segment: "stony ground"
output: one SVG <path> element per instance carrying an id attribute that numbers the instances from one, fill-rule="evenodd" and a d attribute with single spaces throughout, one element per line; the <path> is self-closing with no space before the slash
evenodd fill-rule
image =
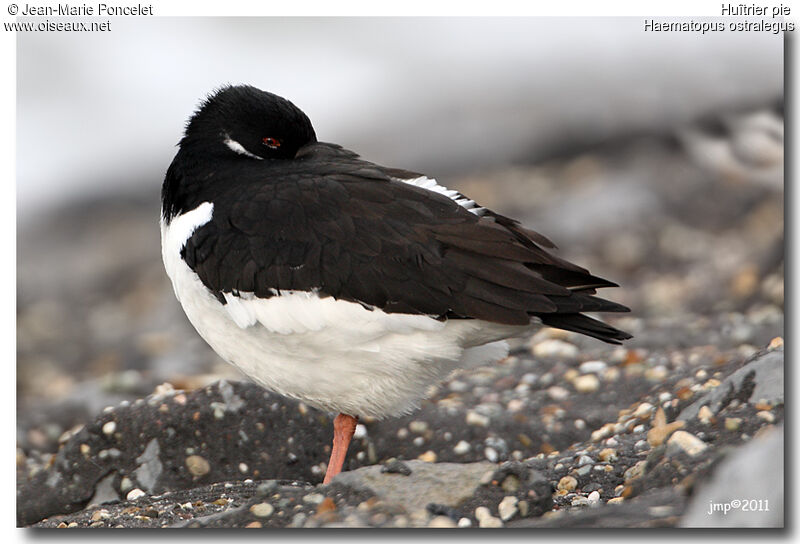
<path id="1" fill-rule="evenodd" d="M 546 527 L 779 526 L 783 525 L 783 196 L 782 145 L 761 111 L 745 129 L 724 134 L 695 125 L 667 138 L 638 140 L 531 165 L 462 176 L 453 185 L 487 206 L 517 217 L 554 239 L 566 256 L 623 285 L 607 295 L 633 308 L 632 314 L 611 321 L 636 337 L 620 348 L 549 328 L 513 342 L 512 356 L 494 365 L 460 372 L 433 389 L 419 411 L 404 418 L 361 422 L 343 474 L 328 486 L 321 486 L 331 435 L 331 417 L 243 382 L 202 343 L 181 314 L 159 263 L 156 186 L 146 194 L 78 204 L 20 228 L 18 266 L 17 524 L 46 527 L 313 527 L 325 526 Z"/>

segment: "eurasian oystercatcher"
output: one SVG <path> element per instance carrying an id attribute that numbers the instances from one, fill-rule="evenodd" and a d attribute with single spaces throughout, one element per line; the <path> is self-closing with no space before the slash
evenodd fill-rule
<path id="1" fill-rule="evenodd" d="M 335 414 L 333 447 L 324 483 L 340 472 L 359 416 L 381 418 L 408 413 L 425 397 L 427 389 L 455 369 L 500 359 L 508 353 L 505 339 L 544 325 L 574 331 L 614 344 L 631 336 L 580 312 L 625 312 L 629 308 L 594 296 L 596 288 L 617 286 L 547 251 L 555 246 L 542 236 L 419 173 L 376 165 L 337 145 L 318 141 L 309 118 L 288 100 L 250 86 L 226 86 L 210 96 L 190 119 L 163 184 L 161 227 L 163 261 L 177 297 L 193 326 L 219 355 L 261 386 Z"/>

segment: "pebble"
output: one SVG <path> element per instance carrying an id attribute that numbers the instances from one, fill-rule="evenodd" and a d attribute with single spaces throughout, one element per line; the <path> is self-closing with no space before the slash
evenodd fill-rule
<path id="1" fill-rule="evenodd" d="M 598 457 L 600 461 L 607 462 L 612 462 L 617 460 L 617 453 L 615 449 L 611 448 L 604 448 L 598 453 Z"/>
<path id="2" fill-rule="evenodd" d="M 555 385 L 548 388 L 547 391 L 548 395 L 554 400 L 565 400 L 570 396 L 570 392 L 566 389 L 560 386 Z"/>
<path id="3" fill-rule="evenodd" d="M 637 406 L 636 410 L 631 414 L 635 417 L 640 419 L 645 418 L 649 418 L 650 415 L 653 409 L 653 405 L 647 402 L 643 402 Z"/>
<path id="4" fill-rule="evenodd" d="M 593 462 L 592 458 L 586 455 L 581 455 L 577 460 L 577 466 L 583 466 L 589 464 L 589 465 L 593 464 Z"/>
<path id="5" fill-rule="evenodd" d="M 681 450 L 692 456 L 696 456 L 707 448 L 707 444 L 692 434 L 681 430 L 679 430 L 674 432 L 667 442 L 668 453 L 670 449 L 674 451 Z"/>
<path id="6" fill-rule="evenodd" d="M 504 491 L 511 493 L 515 493 L 519 490 L 520 486 L 519 478 L 513 474 L 509 474 L 502 482 L 501 487 Z"/>
<path id="7" fill-rule="evenodd" d="M 486 459 L 493 463 L 497 462 L 497 461 L 499 457 L 498 453 L 495 449 L 491 447 L 486 447 L 488 448 L 485 448 L 484 452 Z"/>
<path id="8" fill-rule="evenodd" d="M 120 484 L 120 489 L 122 492 L 126 492 L 133 488 L 133 483 L 128 476 L 125 476 L 121 479 Z"/>
<path id="9" fill-rule="evenodd" d="M 582 496 L 577 496 L 572 499 L 571 505 L 574 506 L 587 506 L 590 504 L 587 498 Z"/>
<path id="10" fill-rule="evenodd" d="M 312 493 L 303 497 L 303 502 L 310 504 L 317 505 L 321 504 L 325 498 L 323 494 L 317 493 Z"/>
<path id="11" fill-rule="evenodd" d="M 433 517 L 428 524 L 428 527 L 433 528 L 453 528 L 457 527 L 456 522 L 449 517 L 444 515 L 438 515 Z"/>
<path id="12" fill-rule="evenodd" d="M 607 502 L 607 504 L 619 504 L 623 503 L 625 499 L 622 497 L 616 497 L 609 499 Z"/>
<path id="13" fill-rule="evenodd" d="M 203 476 L 210 472 L 210 465 L 206 459 L 198 455 L 190 455 L 185 461 L 187 468 L 192 475 L 198 477 Z"/>
<path id="14" fill-rule="evenodd" d="M 490 418 L 484 415 L 478 413 L 472 410 L 469 410 L 466 415 L 466 421 L 467 425 L 473 426 L 484 427 L 488 427 L 490 423 Z"/>
<path id="15" fill-rule="evenodd" d="M 643 451 L 649 450 L 651 448 L 650 447 L 649 443 L 645 440 L 638 440 L 634 445 L 634 450 L 638 452 Z"/>
<path id="16" fill-rule="evenodd" d="M 291 522 L 290 527 L 297 528 L 303 527 L 304 524 L 308 516 L 303 512 L 299 512 L 294 515 Z"/>
<path id="17" fill-rule="evenodd" d="M 146 495 L 146 493 L 142 490 L 138 488 L 136 488 L 132 490 L 126 495 L 126 500 L 132 501 L 142 497 Z"/>
<path id="18" fill-rule="evenodd" d="M 579 353 L 578 347 L 562 340 L 554 339 L 548 339 L 534 345 L 532 351 L 534 356 L 542 358 L 547 357 L 570 358 L 576 358 Z"/>
<path id="19" fill-rule="evenodd" d="M 561 478 L 557 485 L 557 490 L 570 491 L 574 491 L 577 487 L 578 483 L 577 479 L 573 477 L 568 475 Z"/>
<path id="20" fill-rule="evenodd" d="M 507 521 L 513 517 L 518 511 L 517 505 L 519 501 L 517 497 L 508 495 L 504 497 L 498 506 L 498 512 L 502 521 Z"/>
<path id="21" fill-rule="evenodd" d="M 663 409 L 659 408 L 654 418 L 653 427 L 647 432 L 647 441 L 652 447 L 656 447 L 662 444 L 670 434 L 677 429 L 682 428 L 685 424 L 685 422 L 680 420 L 670 423 L 666 423 L 666 417 L 664 414 Z"/>
<path id="22" fill-rule="evenodd" d="M 586 427 L 586 422 L 582 419 L 576 419 L 573 424 L 576 429 L 581 430 L 585 429 Z"/>
<path id="23" fill-rule="evenodd" d="M 475 512 L 475 516 L 479 523 L 479 527 L 484 528 L 498 528 L 503 526 L 502 520 L 496 517 L 492 516 L 490 511 L 487 507 L 481 506 L 476 508 Z"/>
<path id="24" fill-rule="evenodd" d="M 607 423 L 600 428 L 592 432 L 591 436 L 591 440 L 595 442 L 599 441 L 612 435 L 614 432 L 615 425 L 612 423 Z"/>
<path id="25" fill-rule="evenodd" d="M 578 393 L 589 393 L 597 391 L 600 386 L 600 381 L 595 374 L 584 374 L 576 377 L 572 383 Z"/>
<path id="26" fill-rule="evenodd" d="M 246 527 L 244 528 L 261 528 L 263 527 L 260 521 L 253 521 L 244 526 Z"/>
<path id="27" fill-rule="evenodd" d="M 453 450 L 455 454 L 462 455 L 468 453 L 471 449 L 470 443 L 465 441 L 466 440 L 461 440 L 454 446 Z"/>
<path id="28" fill-rule="evenodd" d="M 433 450 L 429 450 L 419 455 L 417 459 L 426 462 L 435 463 L 437 460 L 437 455 Z"/>
<path id="29" fill-rule="evenodd" d="M 713 413 L 707 405 L 703 405 L 698 412 L 697 416 L 699 421 L 706 425 L 710 423 L 713 417 Z"/>
<path id="30" fill-rule="evenodd" d="M 507 410 L 511 413 L 515 413 L 523 409 L 525 405 L 524 401 L 520 399 L 513 399 L 508 402 L 507 406 Z"/>
<path id="31" fill-rule="evenodd" d="M 400 474 L 406 476 L 412 475 L 412 470 L 408 466 L 408 465 L 396 459 L 394 459 L 382 465 L 381 472 L 383 473 Z"/>
<path id="32" fill-rule="evenodd" d="M 742 422 L 742 418 L 725 418 L 725 426 L 726 430 L 730 431 L 734 431 L 738 430 Z"/>
<path id="33" fill-rule="evenodd" d="M 91 517 L 91 521 L 95 522 L 97 521 L 109 519 L 110 517 L 109 511 L 105 509 L 101 509 L 94 512 L 93 513 Z"/>
<path id="34" fill-rule="evenodd" d="M 109 421 L 102 426 L 102 431 L 104 434 L 109 436 L 113 434 L 116 430 L 116 422 L 114 421 Z"/>
<path id="35" fill-rule="evenodd" d="M 756 416 L 764 420 L 769 423 L 773 423 L 775 421 L 775 417 L 773 413 L 769 411 L 763 410 L 756 413 Z"/>
<path id="36" fill-rule="evenodd" d="M 277 490 L 279 486 L 277 481 L 273 480 L 269 480 L 259 484 L 256 489 L 257 495 L 262 496 L 266 496 L 272 493 Z"/>
<path id="37" fill-rule="evenodd" d="M 362 424 L 357 424 L 354 433 L 353 438 L 356 439 L 361 439 L 366 438 L 368 433 L 367 430 L 366 426 Z"/>
<path id="38" fill-rule="evenodd" d="M 423 421 L 413 421 L 408 424 L 409 430 L 414 433 L 419 434 L 423 434 L 428 430 L 429 426 L 427 422 Z"/>
<path id="39" fill-rule="evenodd" d="M 472 526 L 472 522 L 469 518 L 465 517 L 461 517 L 456 525 L 460 528 L 467 528 Z"/>
<path id="40" fill-rule="evenodd" d="M 668 371 L 666 367 L 662 365 L 658 365 L 648 369 L 644 372 L 644 376 L 648 381 L 655 382 L 660 382 L 664 380 L 668 375 Z"/>
<path id="41" fill-rule="evenodd" d="M 607 382 L 615 382 L 619 380 L 620 374 L 620 370 L 615 367 L 611 367 L 603 371 L 603 380 Z"/>
<path id="42" fill-rule="evenodd" d="M 590 493 L 587 497 L 588 502 L 593 506 L 599 504 L 600 498 L 600 493 L 596 490 Z"/>
<path id="43" fill-rule="evenodd" d="M 268 517 L 273 514 L 274 508 L 271 504 L 264 502 L 252 505 L 249 510 L 254 516 L 259 517 Z"/>
<path id="44" fill-rule="evenodd" d="M 425 439 L 421 436 L 416 436 L 412 442 L 415 446 L 420 447 L 425 443 Z"/>
<path id="45" fill-rule="evenodd" d="M 592 469 L 592 465 L 586 465 L 579 467 L 575 472 L 580 476 L 584 476 L 588 474 Z"/>
<path id="46" fill-rule="evenodd" d="M 625 471 L 623 476 L 626 483 L 637 478 L 643 475 L 645 471 L 646 467 L 646 461 L 643 460 L 638 462 L 634 465 L 629 468 Z"/>
<path id="47" fill-rule="evenodd" d="M 601 373 L 607 368 L 607 364 L 603 361 L 597 360 L 590 361 L 586 361 L 579 366 L 579 370 L 582 374 L 597 373 Z"/>

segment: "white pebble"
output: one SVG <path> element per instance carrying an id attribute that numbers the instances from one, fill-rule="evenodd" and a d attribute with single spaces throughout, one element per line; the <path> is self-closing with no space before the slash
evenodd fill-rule
<path id="1" fill-rule="evenodd" d="M 356 439 L 361 439 L 366 437 L 367 435 L 367 430 L 364 424 L 357 424 L 354 433 L 353 438 Z"/>
<path id="2" fill-rule="evenodd" d="M 102 432 L 107 435 L 112 435 L 116 430 L 116 422 L 112 420 L 104 424 L 102 428 Z"/>
<path id="3" fill-rule="evenodd" d="M 259 517 L 269 517 L 274 512 L 274 508 L 271 504 L 267 503 L 259 503 L 251 506 L 249 510 L 254 516 Z"/>
<path id="4" fill-rule="evenodd" d="M 133 484 L 129 477 L 125 476 L 121 479 L 120 485 L 120 489 L 122 492 L 126 492 L 130 490 L 133 486 Z"/>
<path id="5" fill-rule="evenodd" d="M 491 511 L 487 507 L 483 506 L 478 506 L 475 510 L 474 514 L 476 519 L 480 521 L 485 518 L 491 516 Z"/>
<path id="6" fill-rule="evenodd" d="M 600 495 L 598 491 L 596 490 L 594 491 L 593 491 L 588 495 L 587 499 L 591 505 L 595 505 L 599 503 L 600 499 Z"/>
<path id="7" fill-rule="evenodd" d="M 460 528 L 464 528 L 471 527 L 472 523 L 470 519 L 466 517 L 461 517 L 456 525 Z"/>
<path id="8" fill-rule="evenodd" d="M 146 495 L 146 493 L 142 490 L 138 488 L 136 488 L 132 490 L 126 495 L 127 500 L 128 500 L 132 501 L 137 499 Z"/>
<path id="9" fill-rule="evenodd" d="M 477 412 L 471 410 L 466 413 L 466 423 L 471 426 L 488 427 L 490 423 L 490 418 Z"/>
<path id="10" fill-rule="evenodd" d="M 597 373 L 601 373 L 607 368 L 607 364 L 603 361 L 597 360 L 590 361 L 586 361 L 579 366 L 579 370 L 582 374 Z"/>
<path id="11" fill-rule="evenodd" d="M 417 434 L 421 434 L 428 430 L 428 423 L 424 421 L 413 421 L 409 423 L 408 427 L 410 431 Z"/>
<path id="12" fill-rule="evenodd" d="M 453 450 L 455 454 L 461 455 L 467 453 L 471 450 L 471 444 L 461 439 L 454 447 Z"/>
<path id="13" fill-rule="evenodd" d="M 547 391 L 548 395 L 554 400 L 564 400 L 570 396 L 570 392 L 566 389 L 560 386 L 555 385 L 548 388 Z"/>
<path id="14" fill-rule="evenodd" d="M 578 356 L 579 352 L 578 348 L 572 344 L 556 339 L 547 339 L 533 346 L 533 354 L 537 357 L 543 357 L 574 358 Z"/>
<path id="15" fill-rule="evenodd" d="M 498 512 L 500 517 L 503 521 L 507 521 L 513 517 L 518 511 L 517 505 L 518 501 L 518 498 L 514 496 L 505 496 L 499 504 L 498 507 Z"/>
<path id="16" fill-rule="evenodd" d="M 302 501 L 311 504 L 321 504 L 325 498 L 322 494 L 318 493 L 312 493 L 303 497 Z"/>
<path id="17" fill-rule="evenodd" d="M 498 457 L 499 459 L 498 453 L 494 448 L 488 447 L 484 451 L 486 459 L 493 463 L 498 461 Z"/>
<path id="18" fill-rule="evenodd" d="M 707 448 L 707 444 L 692 434 L 681 430 L 679 430 L 674 432 L 667 442 L 668 446 L 668 453 L 672 450 L 682 450 L 691 456 L 697 455 Z"/>
<path id="19" fill-rule="evenodd" d="M 633 416 L 638 418 L 643 417 L 650 414 L 653 409 L 653 405 L 647 402 L 643 402 L 637 407 L 633 414 Z"/>

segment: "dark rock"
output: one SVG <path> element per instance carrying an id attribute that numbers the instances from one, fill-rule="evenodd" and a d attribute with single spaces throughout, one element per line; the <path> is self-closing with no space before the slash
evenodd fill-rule
<path id="1" fill-rule="evenodd" d="M 708 405 L 713 413 L 717 413 L 733 399 L 738 399 L 743 402 L 755 402 L 764 401 L 773 405 L 784 404 L 784 351 L 782 347 L 777 349 L 757 354 L 744 366 L 724 379 L 720 385 L 684 409 L 677 418 L 685 421 L 694 418 L 702 406 Z"/>
<path id="2" fill-rule="evenodd" d="M 412 472 L 406 463 L 395 459 L 386 463 L 382 466 L 381 471 L 382 473 L 403 474 L 401 475 L 409 476 Z"/>

